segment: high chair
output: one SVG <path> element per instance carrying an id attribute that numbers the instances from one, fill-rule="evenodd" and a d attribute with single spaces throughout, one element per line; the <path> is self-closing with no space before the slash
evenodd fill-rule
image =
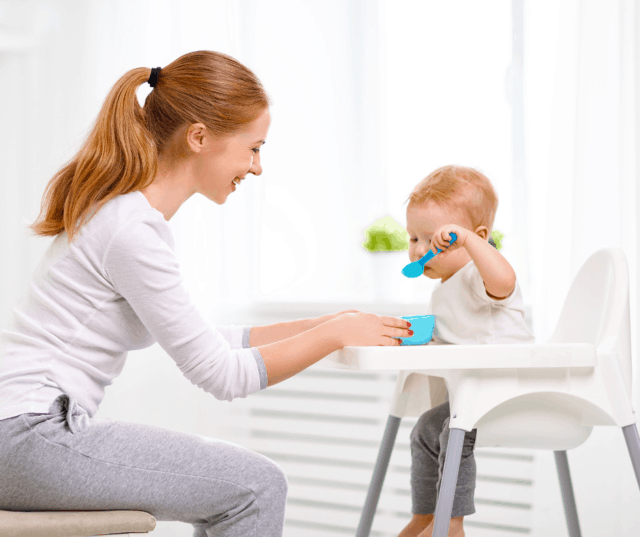
<path id="1" fill-rule="evenodd" d="M 450 434 L 442 480 L 436 506 L 433 537 L 447 537 L 465 432 L 477 428 L 476 446 L 554 450 L 567 524 L 570 537 L 581 536 L 566 452 L 584 443 L 596 425 L 621 426 L 637 480 L 640 486 L 640 443 L 631 398 L 631 355 L 628 270 L 626 258 L 620 247 L 600 249 L 587 259 L 572 283 L 554 333 L 546 343 L 534 344 L 346 347 L 329 355 L 319 362 L 321 366 L 354 370 L 399 370 L 389 416 L 356 537 L 368 537 L 401 418 L 405 416 L 419 416 L 425 411 L 443 402 L 448 389 L 451 404 Z"/>
<path id="2" fill-rule="evenodd" d="M 137 534 L 150 532 L 156 527 L 156 519 L 148 513 L 140 511 L 36 511 L 29 512 L 19 511 L 0 511 L 0 536 L 5 537 L 96 537 L 100 535 L 108 535 L 112 537 L 122 537 Z"/>

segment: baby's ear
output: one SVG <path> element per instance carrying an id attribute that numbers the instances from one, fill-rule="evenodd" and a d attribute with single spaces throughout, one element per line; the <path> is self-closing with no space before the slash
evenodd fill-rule
<path id="1" fill-rule="evenodd" d="M 478 226 L 474 231 L 474 233 L 481 237 L 484 241 L 489 235 L 488 228 L 485 226 Z"/>

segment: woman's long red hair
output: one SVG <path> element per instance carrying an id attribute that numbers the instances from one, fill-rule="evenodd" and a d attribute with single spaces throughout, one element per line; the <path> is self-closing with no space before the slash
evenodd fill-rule
<path id="1" fill-rule="evenodd" d="M 66 230 L 69 241 L 73 241 L 91 210 L 95 208 L 92 216 L 107 202 L 117 196 L 145 188 L 152 182 L 157 172 L 159 155 L 178 128 L 184 125 L 201 122 L 215 135 L 229 135 L 254 119 L 271 103 L 259 80 L 251 71 L 236 60 L 224 54 L 211 51 L 199 51 L 186 54 L 161 69 L 157 84 L 145 99 L 144 108 L 139 105 L 136 92 L 140 85 L 148 81 L 151 70 L 147 68 L 131 69 L 119 79 L 108 94 L 91 131 L 78 153 L 54 175 L 45 189 L 38 218 L 29 228 L 38 236 L 54 236 Z"/>

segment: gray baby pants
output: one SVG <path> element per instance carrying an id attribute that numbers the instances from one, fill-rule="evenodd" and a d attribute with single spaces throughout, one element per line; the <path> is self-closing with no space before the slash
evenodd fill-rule
<path id="1" fill-rule="evenodd" d="M 412 431 L 410 444 L 412 461 L 411 470 L 412 514 L 433 514 L 435 511 L 437 495 L 439 491 L 449 437 L 450 406 L 448 401 L 422 414 Z M 472 432 L 465 433 L 462 453 L 452 513 L 452 518 L 466 516 L 475 513 L 474 494 L 476 478 L 476 466 L 473 450 L 476 438 L 476 428 Z"/>
<path id="2" fill-rule="evenodd" d="M 24 414 L 0 421 L 0 510 L 138 510 L 148 512 L 161 521 L 181 521 L 194 525 L 194 537 L 282 537 L 288 483 L 283 471 L 270 459 L 234 444 L 218 440 L 208 441 L 200 437 L 149 426 L 92 418 L 72 399 L 65 395 L 57 398 L 47 414 Z"/>

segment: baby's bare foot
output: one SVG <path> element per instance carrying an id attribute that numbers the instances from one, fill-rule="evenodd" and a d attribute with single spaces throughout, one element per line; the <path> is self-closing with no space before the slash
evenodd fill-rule
<path id="1" fill-rule="evenodd" d="M 452 518 L 450 524 L 449 528 L 448 537 L 465 537 L 463 526 L 463 517 L 459 517 L 455 518 Z M 433 529 L 433 520 L 423 532 L 419 533 L 417 537 L 432 537 Z"/>
<path id="2" fill-rule="evenodd" d="M 414 514 L 412 518 L 408 524 L 401 532 L 397 537 L 418 537 L 423 530 L 432 522 L 433 518 L 432 514 L 423 515 L 419 514 Z"/>

